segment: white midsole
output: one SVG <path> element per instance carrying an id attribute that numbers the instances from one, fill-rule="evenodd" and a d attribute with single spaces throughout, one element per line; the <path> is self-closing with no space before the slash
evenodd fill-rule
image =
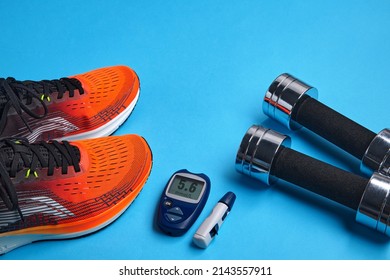
<path id="1" fill-rule="evenodd" d="M 17 248 L 31 243 L 37 241 L 49 240 L 62 239 L 67 239 L 74 238 L 86 235 L 92 233 L 101 229 L 108 225 L 114 221 L 132 204 L 133 200 L 130 204 L 125 207 L 117 214 L 112 218 L 101 224 L 95 227 L 88 230 L 67 234 L 24 234 L 18 235 L 4 236 L 0 238 L 0 255 L 4 254 L 12 250 Z"/>
<path id="2" fill-rule="evenodd" d="M 72 141 L 86 139 L 98 138 L 108 136 L 110 135 L 118 129 L 120 125 L 124 123 L 129 116 L 133 110 L 138 100 L 140 92 L 140 90 L 139 89 L 136 95 L 136 96 L 129 106 L 122 112 L 116 117 L 112 119 L 112 120 L 100 127 L 94 130 L 74 135 L 68 136 L 56 140 L 63 140 Z"/>

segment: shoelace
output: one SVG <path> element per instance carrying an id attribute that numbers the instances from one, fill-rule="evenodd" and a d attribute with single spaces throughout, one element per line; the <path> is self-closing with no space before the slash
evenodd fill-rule
<path id="1" fill-rule="evenodd" d="M 17 210 L 22 220 L 23 220 L 23 215 L 19 206 L 17 194 L 16 190 L 12 182 L 11 178 L 16 176 L 17 172 L 18 172 L 25 168 L 28 168 L 25 176 L 27 179 L 31 175 L 38 177 L 37 169 L 43 168 L 47 168 L 47 175 L 50 176 L 54 174 L 54 168 L 62 168 L 61 173 L 66 175 L 69 166 L 73 166 L 76 173 L 80 171 L 79 160 L 79 156 L 76 154 L 75 147 L 70 145 L 68 141 L 56 142 L 58 141 L 42 142 L 38 144 L 29 144 L 27 140 L 4 139 L 0 141 L 0 197 L 9 210 Z"/>
<path id="2" fill-rule="evenodd" d="M 7 115 L 10 108 L 14 107 L 16 111 L 28 129 L 32 131 L 29 125 L 22 115 L 22 111 L 23 111 L 33 118 L 39 119 L 45 117 L 48 111 L 45 100 L 50 101 L 50 95 L 55 92 L 58 92 L 58 99 L 62 98 L 66 92 L 69 92 L 69 96 L 73 97 L 77 89 L 81 95 L 84 93 L 81 82 L 74 78 L 64 78 L 53 80 L 44 80 L 39 82 L 29 81 L 18 81 L 10 77 L 8 79 L 0 78 L 0 94 L 4 95 L 6 102 L 3 109 L 0 122 L 0 135 L 3 131 L 7 121 Z M 27 107 L 33 102 L 31 101 L 36 100 L 42 107 L 44 112 L 41 114 L 37 114 Z"/>

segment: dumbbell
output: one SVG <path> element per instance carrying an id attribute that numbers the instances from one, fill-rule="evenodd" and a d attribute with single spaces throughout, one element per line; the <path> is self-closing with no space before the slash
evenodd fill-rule
<path id="1" fill-rule="evenodd" d="M 317 100 L 318 94 L 317 89 L 288 74 L 282 74 L 275 79 L 268 89 L 265 95 L 263 105 L 263 110 L 266 115 L 278 121 L 291 130 L 297 130 L 303 126 L 319 135 L 361 160 L 360 168 L 364 174 L 369 175 L 374 171 L 378 171 L 386 175 L 390 175 L 390 129 L 384 129 L 377 134 L 330 108 Z"/>
<path id="2" fill-rule="evenodd" d="M 356 211 L 356 220 L 361 223 L 390 237 L 390 178 L 375 171 L 369 179 L 343 170 L 308 156 L 290 148 L 290 138 L 275 131 L 259 126 L 253 125 L 248 130 L 242 140 L 237 153 L 235 165 L 237 171 L 256 179 L 267 185 L 273 185 L 279 178 L 289 182 L 341 204 Z"/>

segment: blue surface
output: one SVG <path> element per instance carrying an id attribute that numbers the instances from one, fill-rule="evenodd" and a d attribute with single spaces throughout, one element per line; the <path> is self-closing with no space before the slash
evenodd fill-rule
<path id="1" fill-rule="evenodd" d="M 287 71 L 319 89 L 319 100 L 375 132 L 388 126 L 389 100 L 388 76 L 390 61 L 390 1 L 195 1 L 80 1 L 72 0 L 65 3 L 58 1 L 1 1 L 0 76 L 13 76 L 19 79 L 49 79 L 80 73 L 104 66 L 123 64 L 132 67 L 139 74 L 142 87 L 140 100 L 132 115 L 115 134 L 135 133 L 146 137 L 153 151 L 154 164 L 151 176 L 137 200 L 117 221 L 97 233 L 73 240 L 41 242 L 23 247 L 4 255 L 0 259 L 390 259 L 390 244 L 387 239 L 354 222 L 355 212 L 281 181 L 271 189 L 237 173 L 234 168 L 235 155 L 242 137 L 249 126 L 257 122 L 292 136 L 292 148 L 353 172 L 359 172 L 359 161 L 305 129 L 292 134 L 265 116 L 260 109 L 264 92 L 277 75 Z M 210 197 L 200 217 L 187 234 L 178 238 L 165 236 L 155 228 L 153 221 L 161 193 L 171 174 L 181 168 L 206 173 L 212 181 Z M 228 191 L 234 191 L 238 198 L 233 209 L 216 238 L 206 251 L 191 246 L 192 235 L 217 202 Z"/>

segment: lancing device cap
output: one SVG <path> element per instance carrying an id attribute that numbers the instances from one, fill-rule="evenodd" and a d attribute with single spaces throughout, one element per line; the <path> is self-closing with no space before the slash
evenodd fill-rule
<path id="1" fill-rule="evenodd" d="M 232 192 L 227 192 L 219 201 L 220 203 L 224 203 L 228 208 L 228 211 L 231 211 L 232 208 L 236 199 L 236 195 Z"/>

